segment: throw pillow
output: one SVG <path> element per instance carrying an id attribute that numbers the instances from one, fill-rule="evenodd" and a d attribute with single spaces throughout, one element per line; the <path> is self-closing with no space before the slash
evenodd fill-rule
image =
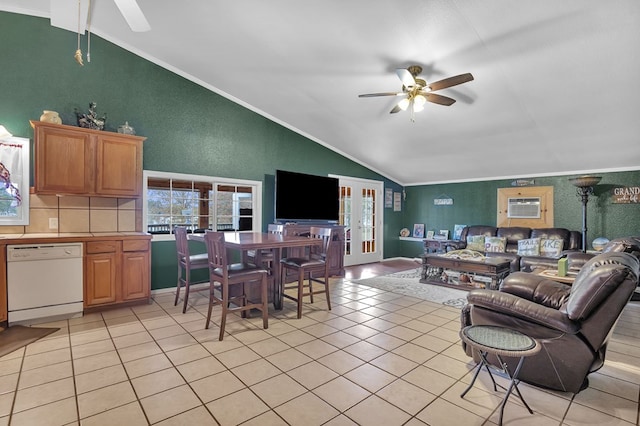
<path id="1" fill-rule="evenodd" d="M 540 239 L 540 256 L 546 257 L 557 258 L 561 257 L 563 248 L 563 239 Z"/>
<path id="2" fill-rule="evenodd" d="M 493 252 L 504 253 L 506 248 L 506 237 L 485 237 L 485 252 L 490 253 L 488 252 Z"/>
<path id="3" fill-rule="evenodd" d="M 467 236 L 467 244 L 466 249 L 482 252 L 484 252 L 485 248 L 485 236 L 483 235 L 480 235 L 476 236 Z"/>
<path id="4" fill-rule="evenodd" d="M 523 239 L 518 241 L 518 249 L 517 254 L 520 256 L 540 256 L 540 238 L 532 238 L 530 239 Z"/>

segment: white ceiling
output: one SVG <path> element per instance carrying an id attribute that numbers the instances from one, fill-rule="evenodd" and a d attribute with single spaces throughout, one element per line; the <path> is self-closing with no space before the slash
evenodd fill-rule
<path id="1" fill-rule="evenodd" d="M 151 27 L 151 32 L 132 32 L 112 0 L 92 0 L 91 32 L 163 66 L 276 121 L 404 185 L 640 169 L 640 2 L 636 0 L 541 0 L 535 1 L 475 0 L 235 0 L 137 0 Z M 423 76 L 430 82 L 470 71 L 476 80 L 437 93 L 457 99 L 450 107 L 428 103 L 412 123 L 407 112 L 388 114 L 399 97 L 357 98 L 361 93 L 397 91 L 402 88 L 394 69 L 416 64 L 424 67 Z M 0 10 L 50 17 L 49 0 L 0 0 Z M 53 4 L 67 4 L 73 22 L 77 23 L 77 0 L 50 0 Z"/>

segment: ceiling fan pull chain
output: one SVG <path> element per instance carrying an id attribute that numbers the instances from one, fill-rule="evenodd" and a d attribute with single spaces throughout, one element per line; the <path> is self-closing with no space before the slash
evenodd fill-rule
<path id="1" fill-rule="evenodd" d="M 81 16 L 81 0 L 78 0 L 78 26 L 77 45 L 77 49 L 74 55 L 74 58 L 79 65 L 83 66 L 82 53 L 80 47 L 80 34 L 81 20 L 80 22 Z"/>

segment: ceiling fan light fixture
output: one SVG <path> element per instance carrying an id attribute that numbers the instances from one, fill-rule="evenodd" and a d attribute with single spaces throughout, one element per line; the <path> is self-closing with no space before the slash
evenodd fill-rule
<path id="1" fill-rule="evenodd" d="M 410 104 L 410 102 L 409 98 L 403 98 L 398 104 L 398 106 L 401 110 L 406 111 Z"/>
<path id="2" fill-rule="evenodd" d="M 426 97 L 420 94 L 419 94 L 414 97 L 414 103 L 422 109 L 423 109 L 426 102 Z"/>

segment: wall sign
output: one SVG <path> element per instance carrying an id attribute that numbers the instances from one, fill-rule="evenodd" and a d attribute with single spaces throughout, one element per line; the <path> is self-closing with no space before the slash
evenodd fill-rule
<path id="1" fill-rule="evenodd" d="M 438 198 L 434 199 L 434 205 L 453 205 L 454 203 L 452 198 Z"/>
<path id="2" fill-rule="evenodd" d="M 633 187 L 620 187 L 612 189 L 612 203 L 617 204 L 623 204 L 640 203 L 640 186 L 635 186 Z"/>

